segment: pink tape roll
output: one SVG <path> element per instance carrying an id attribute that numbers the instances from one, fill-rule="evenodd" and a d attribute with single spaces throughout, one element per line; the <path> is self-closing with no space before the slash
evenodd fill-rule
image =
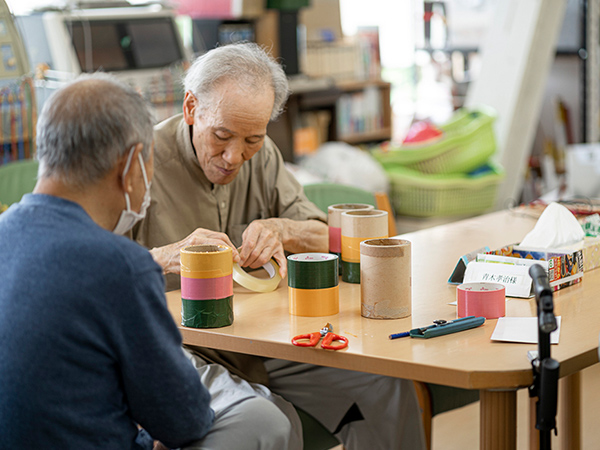
<path id="1" fill-rule="evenodd" d="M 341 253 L 341 227 L 335 227 L 329 226 L 329 252 L 334 253 Z"/>
<path id="2" fill-rule="evenodd" d="M 487 319 L 494 319 L 505 316 L 505 286 L 496 283 L 474 282 L 472 283 L 465 283 L 457 287 L 457 295 L 458 317 L 464 317 L 471 316 L 484 317 Z"/>
<path id="3" fill-rule="evenodd" d="M 233 295 L 233 281 L 232 274 L 226 276 L 215 278 L 198 279 L 194 278 L 181 277 L 181 297 L 189 300 L 201 300 L 222 299 Z"/>

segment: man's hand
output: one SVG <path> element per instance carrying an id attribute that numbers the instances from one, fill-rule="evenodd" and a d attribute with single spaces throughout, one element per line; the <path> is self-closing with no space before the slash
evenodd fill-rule
<path id="1" fill-rule="evenodd" d="M 283 239 L 284 233 L 284 225 L 282 219 L 266 219 L 262 220 L 255 220 L 248 226 L 242 235 L 243 243 L 239 254 L 240 258 L 239 265 L 245 267 L 258 268 L 269 262 L 272 257 L 280 266 L 279 272 L 282 278 L 285 278 L 287 271 L 287 261 L 285 256 Z"/>
<path id="2" fill-rule="evenodd" d="M 226 234 L 205 229 L 199 228 L 181 241 L 161 247 L 151 249 L 150 252 L 155 261 L 162 267 L 164 273 L 171 273 L 180 274 L 180 249 L 187 246 L 208 244 L 211 245 L 226 245 L 232 249 L 234 263 L 240 261 L 240 255 Z"/>
<path id="3" fill-rule="evenodd" d="M 273 257 L 280 266 L 279 273 L 283 279 L 287 274 L 287 261 L 284 250 L 292 253 L 313 252 L 328 252 L 328 228 L 326 224 L 317 220 L 293 220 L 285 218 L 271 218 L 262 220 L 255 220 L 247 227 L 242 236 L 243 242 L 240 252 L 240 265 L 255 268 L 261 267 Z"/>

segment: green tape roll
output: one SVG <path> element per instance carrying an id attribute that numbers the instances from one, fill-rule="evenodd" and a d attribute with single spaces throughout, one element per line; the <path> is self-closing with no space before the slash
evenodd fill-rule
<path id="1" fill-rule="evenodd" d="M 331 252 L 329 253 L 336 255 L 338 258 L 338 269 L 339 267 L 338 274 L 341 275 L 342 275 L 342 266 L 339 262 L 341 261 L 341 253 Z"/>
<path id="2" fill-rule="evenodd" d="M 335 254 L 325 253 L 302 253 L 298 254 L 287 256 L 288 266 L 288 286 L 292 288 L 301 289 L 326 289 L 334 287 L 339 284 L 339 279 L 338 258 Z"/>
<path id="3" fill-rule="evenodd" d="M 342 280 L 349 283 L 353 283 L 360 284 L 360 263 L 356 263 L 348 262 L 342 260 L 341 264 L 342 270 Z"/>
<path id="4" fill-rule="evenodd" d="M 182 299 L 182 325 L 187 327 L 200 328 L 214 328 L 228 326 L 233 323 L 233 295 L 222 299 L 200 300 L 194 300 Z"/>

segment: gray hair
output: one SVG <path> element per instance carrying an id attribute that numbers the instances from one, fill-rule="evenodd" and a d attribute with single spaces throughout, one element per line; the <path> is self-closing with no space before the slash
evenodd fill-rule
<path id="1" fill-rule="evenodd" d="M 53 177 L 71 185 L 83 187 L 99 180 L 112 170 L 120 159 L 129 152 L 132 146 L 139 143 L 143 144 L 142 156 L 146 161 L 150 156 L 150 151 L 153 138 L 153 122 L 151 113 L 144 99 L 131 87 L 123 83 L 113 76 L 105 73 L 82 74 L 68 85 L 58 90 L 45 102 L 37 124 L 37 158 L 40 162 L 38 178 Z"/>
<path id="2" fill-rule="evenodd" d="M 234 80 L 242 85 L 260 89 L 266 84 L 273 88 L 275 98 L 270 120 L 276 119 L 282 112 L 286 101 L 289 95 L 289 87 L 287 78 L 280 64 L 274 59 L 260 46 L 254 43 L 243 42 L 218 47 L 197 58 L 187 72 L 184 79 L 184 89 L 194 94 L 199 103 L 200 110 L 204 110 L 210 107 L 208 103 L 215 88 L 219 83 L 228 80 Z"/>

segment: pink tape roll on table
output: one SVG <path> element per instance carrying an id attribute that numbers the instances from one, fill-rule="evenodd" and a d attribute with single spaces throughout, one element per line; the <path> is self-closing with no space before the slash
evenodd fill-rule
<path id="1" fill-rule="evenodd" d="M 457 288 L 457 297 L 458 317 L 465 317 L 470 316 L 483 317 L 487 319 L 494 319 L 505 316 L 505 287 L 497 283 L 474 282 L 461 284 Z"/>

